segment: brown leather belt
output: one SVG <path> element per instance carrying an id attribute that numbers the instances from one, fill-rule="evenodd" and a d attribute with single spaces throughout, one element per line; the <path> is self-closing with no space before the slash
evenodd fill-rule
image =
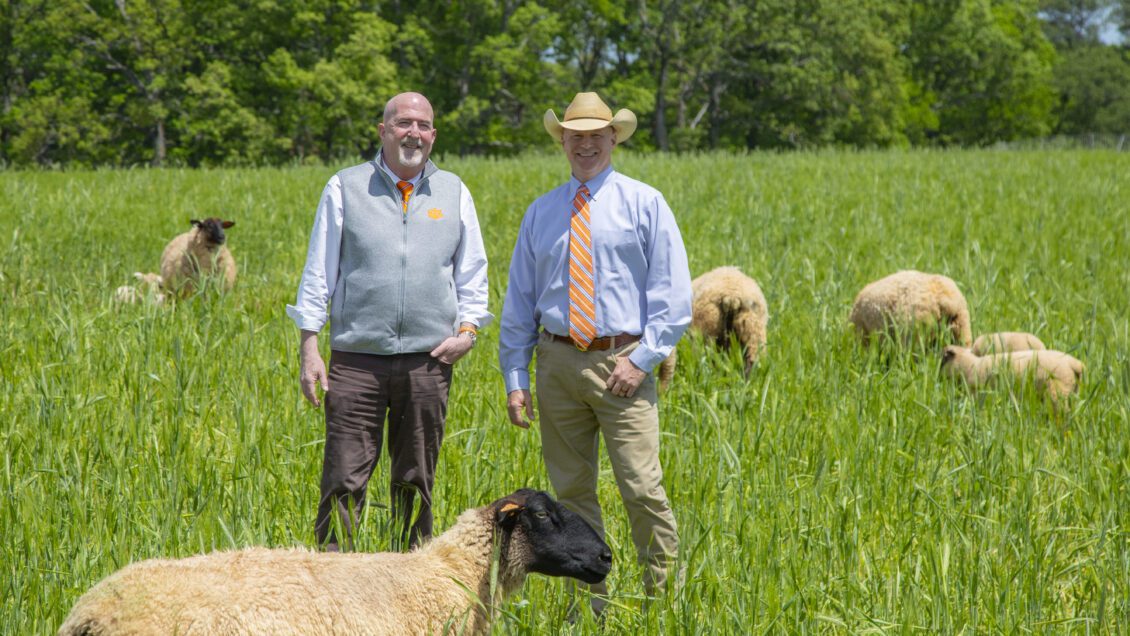
<path id="1" fill-rule="evenodd" d="M 640 335 L 624 334 L 602 337 L 594 339 L 586 350 L 604 350 L 613 349 L 639 341 L 641 337 Z M 564 343 L 576 346 L 573 340 L 567 336 L 562 336 L 546 332 L 555 341 Z"/>

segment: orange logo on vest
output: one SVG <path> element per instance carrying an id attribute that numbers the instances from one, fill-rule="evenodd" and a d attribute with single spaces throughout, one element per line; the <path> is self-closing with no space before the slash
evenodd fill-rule
<path id="1" fill-rule="evenodd" d="M 430 218 L 437 220 L 443 218 L 443 214 L 442 209 L 434 208 L 427 211 L 427 213 Z"/>

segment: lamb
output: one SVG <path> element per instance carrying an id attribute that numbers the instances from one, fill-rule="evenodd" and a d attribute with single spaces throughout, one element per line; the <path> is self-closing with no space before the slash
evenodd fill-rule
<path id="1" fill-rule="evenodd" d="M 134 272 L 133 277 L 139 281 L 138 286 L 124 285 L 117 288 L 114 297 L 115 301 L 124 304 L 132 304 L 146 298 L 151 298 L 155 304 L 163 304 L 164 296 L 162 292 L 162 281 L 160 276 L 154 273 L 148 273 Z"/>
<path id="2" fill-rule="evenodd" d="M 573 577 L 590 584 L 604 580 L 611 567 L 611 550 L 591 526 L 543 492 L 523 489 L 481 508 L 464 511 L 451 529 L 410 553 L 319 553 L 301 549 L 248 548 L 173 560 L 155 559 L 129 565 L 98 583 L 80 598 L 58 632 L 59 636 L 134 634 L 431 634 L 446 631 L 481 634 L 489 631 L 493 607 L 522 585 L 528 572 Z"/>
<path id="3" fill-rule="evenodd" d="M 164 249 L 161 259 L 161 276 L 165 290 L 180 297 L 187 297 L 195 291 L 202 276 L 215 274 L 221 277 L 224 291 L 229 291 L 234 285 L 237 273 L 236 264 L 228 248 L 224 245 L 226 238 L 224 230 L 234 226 L 234 222 L 212 217 L 202 220 L 191 220 L 192 229 L 173 238 Z"/>
<path id="4" fill-rule="evenodd" d="M 903 270 L 866 285 L 855 298 L 849 319 L 866 346 L 877 336 L 884 335 L 908 345 L 917 338 L 924 344 L 932 342 L 940 326 L 944 328 L 956 343 L 968 347 L 971 341 L 971 321 L 966 301 L 954 281 L 946 276 L 909 270 Z"/>
<path id="5" fill-rule="evenodd" d="M 973 342 L 972 349 L 973 354 L 979 356 L 995 353 L 1002 353 L 1031 350 L 1046 350 L 1045 344 L 1032 334 L 1023 332 L 999 332 L 995 333 L 985 334 L 980 336 Z"/>
<path id="6" fill-rule="evenodd" d="M 1031 378 L 1037 390 L 1044 393 L 1060 409 L 1066 409 L 1066 398 L 1077 390 L 1078 382 L 1085 368 L 1082 362 L 1068 354 L 1052 350 L 1018 351 L 977 357 L 970 348 L 951 345 L 944 348 L 941 367 L 943 373 L 951 377 L 961 377 L 970 388 L 976 389 L 1001 381 L 1002 376 L 1019 382 Z"/>
<path id="7" fill-rule="evenodd" d="M 745 362 L 744 373 L 748 375 L 766 343 L 766 330 L 768 318 L 766 299 L 756 281 L 745 275 L 738 267 L 724 266 L 704 273 L 692 281 L 693 302 L 691 327 L 722 349 L 728 349 L 730 345 L 730 333 L 736 335 L 743 348 Z M 677 357 L 674 349 L 670 356 L 661 363 L 657 372 L 660 387 L 665 388 L 673 377 Z"/>

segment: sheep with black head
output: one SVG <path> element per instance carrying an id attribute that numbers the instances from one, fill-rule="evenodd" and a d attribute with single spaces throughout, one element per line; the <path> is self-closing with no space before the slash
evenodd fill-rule
<path id="1" fill-rule="evenodd" d="M 303 549 L 248 548 L 172 560 L 153 559 L 130 565 L 104 579 L 80 598 L 59 631 L 60 636 L 136 634 L 326 634 L 381 635 L 488 632 L 495 607 L 520 587 L 529 573 L 572 577 L 588 583 L 599 583 L 610 572 L 611 550 L 591 526 L 543 492 L 523 489 L 486 506 L 465 511 L 450 529 L 409 553 L 321 553 Z"/>
<path id="2" fill-rule="evenodd" d="M 237 273 L 236 264 L 226 243 L 225 229 L 233 227 L 235 223 L 214 216 L 203 220 L 191 219 L 192 229 L 173 238 L 164 249 L 161 259 L 161 278 L 164 289 L 175 296 L 187 297 L 197 289 L 204 276 L 219 276 L 224 291 L 230 291 L 235 284 Z"/>

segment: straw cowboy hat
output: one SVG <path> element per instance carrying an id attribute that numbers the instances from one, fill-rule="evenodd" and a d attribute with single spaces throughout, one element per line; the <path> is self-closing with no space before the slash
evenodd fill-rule
<path id="1" fill-rule="evenodd" d="M 559 121 L 552 109 L 547 110 L 543 119 L 545 129 L 557 142 L 562 140 L 563 130 L 590 131 L 610 126 L 615 130 L 617 143 L 622 143 L 632 136 L 637 126 L 636 115 L 627 109 L 621 109 L 613 116 L 612 111 L 595 92 L 583 92 L 577 94 L 564 113 L 564 121 Z"/>

